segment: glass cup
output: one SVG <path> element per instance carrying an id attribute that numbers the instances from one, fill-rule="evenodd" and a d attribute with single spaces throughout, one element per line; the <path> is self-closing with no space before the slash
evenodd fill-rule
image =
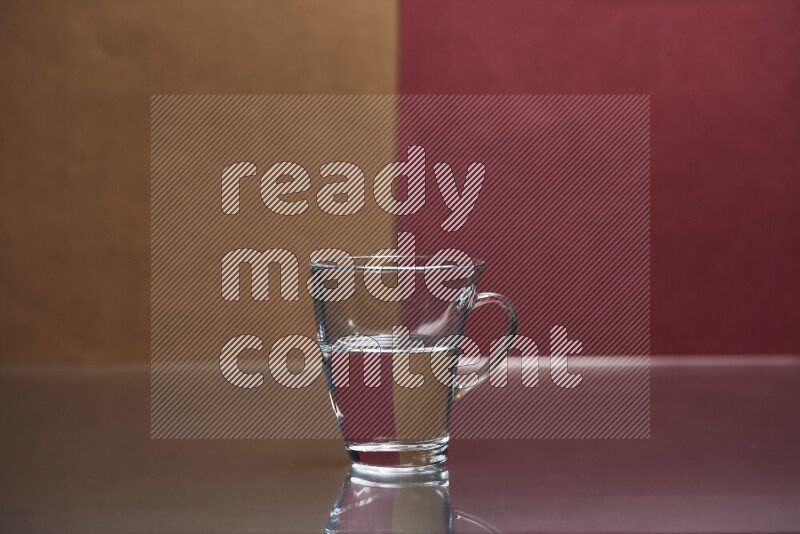
<path id="1" fill-rule="evenodd" d="M 354 464 L 350 470 L 340 493 L 332 509 L 324 532 L 328 534 L 417 532 L 449 534 L 456 532 L 499 532 L 496 528 L 481 520 L 451 507 L 449 487 L 449 474 L 445 467 L 434 467 L 422 473 L 412 472 L 405 474 L 386 474 L 382 471 Z"/>
<path id="2" fill-rule="evenodd" d="M 414 256 L 391 255 L 362 257 L 341 257 L 312 261 L 309 285 L 314 302 L 318 341 L 323 357 L 323 368 L 334 412 L 350 458 L 354 463 L 390 469 L 422 469 L 444 462 L 447 458 L 452 403 L 487 378 L 490 370 L 500 364 L 512 346 L 517 328 L 517 316 L 513 304 L 505 297 L 492 293 L 477 293 L 477 284 L 485 263 L 464 257 L 440 255 Z M 461 344 L 469 312 L 484 304 L 498 304 L 506 313 L 506 332 L 502 342 L 480 371 L 472 373 L 465 382 L 457 373 Z"/>

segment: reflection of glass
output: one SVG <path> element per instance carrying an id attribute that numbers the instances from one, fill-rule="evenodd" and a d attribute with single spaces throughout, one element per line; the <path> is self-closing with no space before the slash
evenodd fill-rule
<path id="1" fill-rule="evenodd" d="M 440 467 L 433 467 L 420 472 L 389 474 L 382 470 L 354 464 L 350 470 L 340 494 L 332 509 L 325 533 L 421 533 L 500 532 L 475 518 L 451 509 L 449 494 L 449 475 L 447 469 Z"/>
<path id="2" fill-rule="evenodd" d="M 355 463 L 390 468 L 420 468 L 444 462 L 447 456 L 452 402 L 489 376 L 489 371 L 504 359 L 512 345 L 517 327 L 516 311 L 508 298 L 492 293 L 477 293 L 477 284 L 485 263 L 467 258 L 393 256 L 349 257 L 311 263 L 311 284 L 318 330 L 318 342 L 323 355 L 323 367 L 333 406 L 349 456 Z M 455 380 L 463 333 L 471 310 L 487 304 L 495 304 L 506 312 L 506 332 L 489 360 L 466 387 Z"/>

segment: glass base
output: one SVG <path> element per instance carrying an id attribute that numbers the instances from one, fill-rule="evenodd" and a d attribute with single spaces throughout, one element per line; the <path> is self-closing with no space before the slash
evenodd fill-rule
<path id="1" fill-rule="evenodd" d="M 392 442 L 358 443 L 346 442 L 345 446 L 350 457 L 354 464 L 384 472 L 396 471 L 402 473 L 413 471 L 423 472 L 437 467 L 447 459 L 449 438 L 440 438 L 440 439 L 414 443 L 402 442 Z"/>

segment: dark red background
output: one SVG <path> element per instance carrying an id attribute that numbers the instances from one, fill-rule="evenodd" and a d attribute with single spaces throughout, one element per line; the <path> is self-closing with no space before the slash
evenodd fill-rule
<path id="1" fill-rule="evenodd" d="M 401 90 L 402 94 L 650 94 L 651 98 L 651 213 L 652 235 L 651 349 L 653 354 L 756 354 L 797 352 L 800 347 L 798 321 L 799 285 L 800 115 L 800 2 L 629 1 L 568 1 L 406 0 L 402 3 Z M 480 208 L 472 216 L 481 218 Z"/>

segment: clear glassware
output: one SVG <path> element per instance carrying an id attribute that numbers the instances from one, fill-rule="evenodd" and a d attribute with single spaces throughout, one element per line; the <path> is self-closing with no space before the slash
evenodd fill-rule
<path id="1" fill-rule="evenodd" d="M 494 527 L 479 519 L 450 507 L 449 474 L 445 467 L 434 467 L 423 472 L 411 472 L 399 474 L 387 474 L 382 470 L 355 465 L 350 470 L 338 498 L 333 506 L 324 533 L 329 534 L 362 533 L 385 533 L 416 532 L 449 534 L 455 532 L 499 532 Z"/>
<path id="2" fill-rule="evenodd" d="M 517 328 L 517 315 L 512 302 L 499 294 L 477 292 L 477 284 L 485 263 L 460 257 L 387 255 L 383 256 L 331 258 L 312 262 L 309 284 L 315 307 L 318 341 L 323 357 L 323 367 L 334 412 L 350 458 L 355 463 L 390 469 L 421 469 L 443 462 L 447 459 L 452 403 L 487 378 L 490 369 L 498 365 L 510 350 Z M 498 304 L 506 313 L 506 333 L 498 350 L 489 356 L 488 363 L 465 384 L 456 377 L 462 338 L 469 313 L 484 304 Z"/>

